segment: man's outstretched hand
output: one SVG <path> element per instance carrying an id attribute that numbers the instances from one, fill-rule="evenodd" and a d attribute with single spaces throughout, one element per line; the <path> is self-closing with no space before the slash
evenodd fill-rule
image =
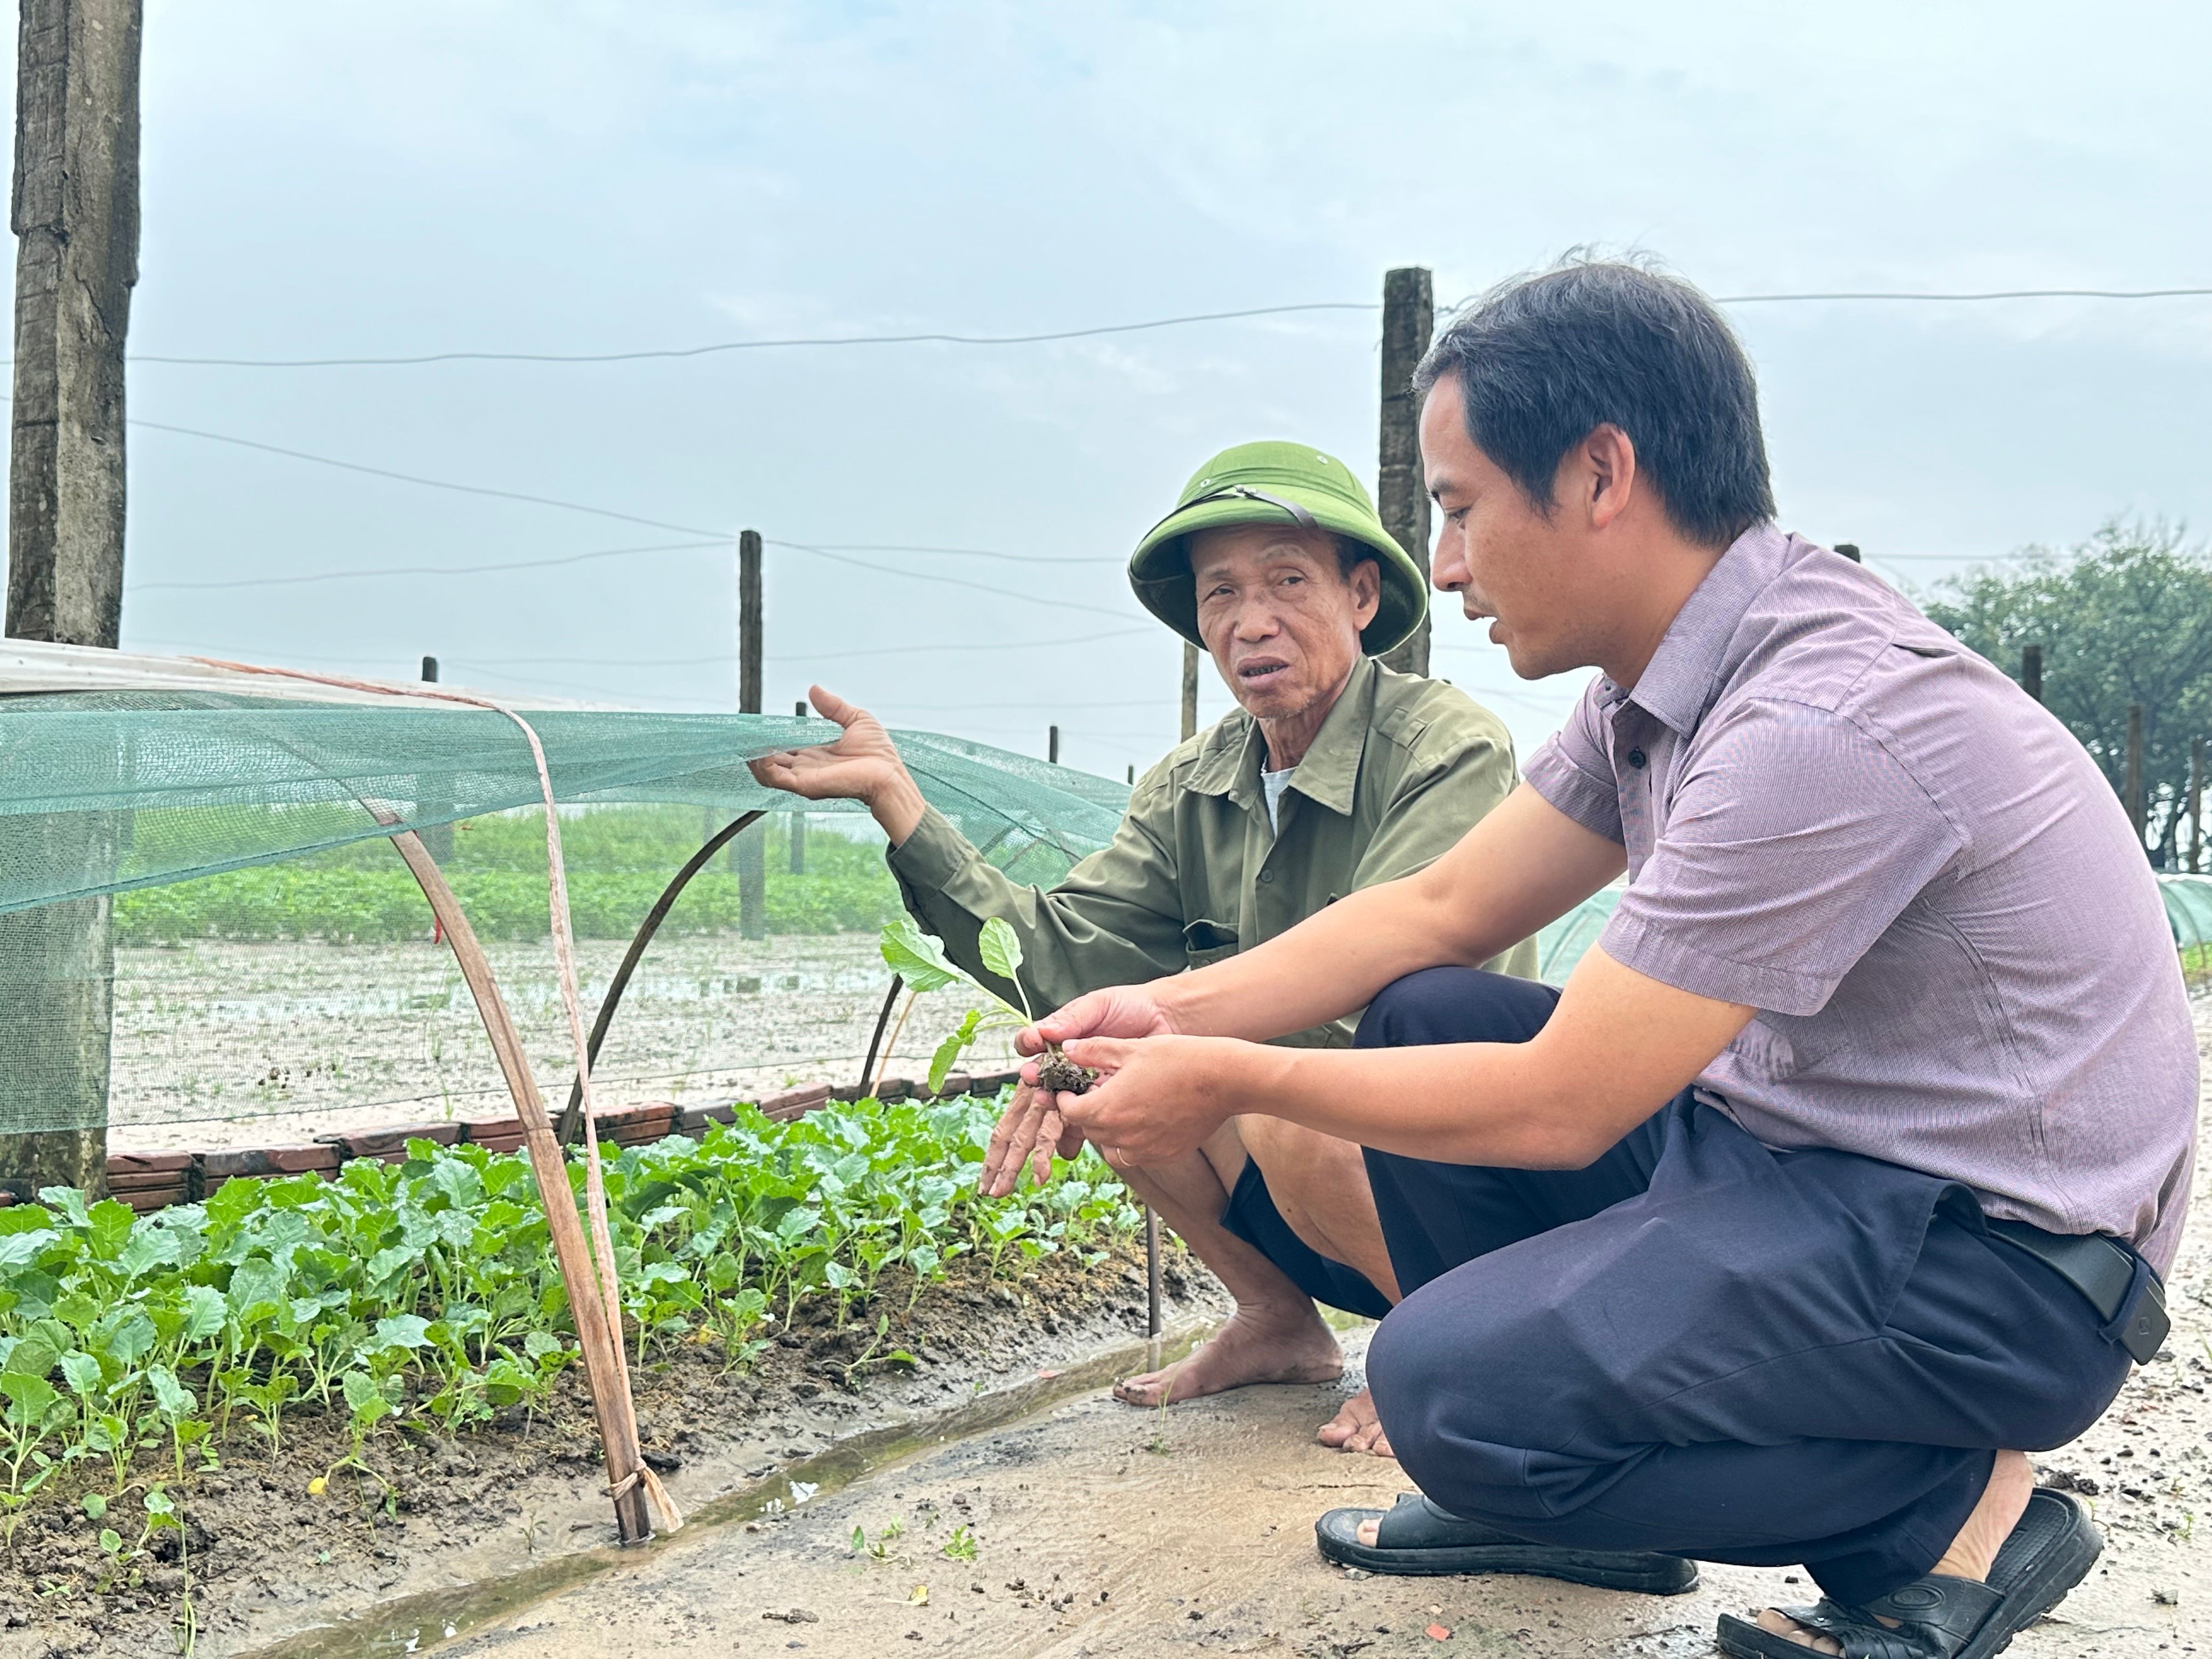
<path id="1" fill-rule="evenodd" d="M 884 726 L 869 713 L 817 685 L 810 690 L 815 710 L 843 728 L 836 743 L 775 753 L 748 763 L 759 784 L 811 799 L 856 799 L 866 805 L 895 845 L 903 842 L 919 822 L 925 805 L 921 793 Z"/>

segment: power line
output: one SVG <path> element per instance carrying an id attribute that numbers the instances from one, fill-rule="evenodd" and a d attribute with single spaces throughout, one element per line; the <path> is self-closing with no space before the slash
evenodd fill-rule
<path id="1" fill-rule="evenodd" d="M 1122 617 L 1128 614 L 1124 611 L 1076 601 L 1063 600 L 952 577 L 938 575 L 926 578 L 934 585 L 957 586 L 1002 597 L 1017 599 L 1037 605 Z M 895 566 L 883 566 L 829 550 L 824 547 L 770 538 L 768 544 L 805 551 L 845 564 L 879 574 L 913 576 L 920 574 Z"/>
<path id="2" fill-rule="evenodd" d="M 364 568 L 300 575 L 199 582 L 155 582 L 131 584 L 130 592 L 163 590 L 209 590 L 299 585 L 356 579 L 397 576 L 416 577 L 449 577 L 562 566 L 612 557 L 670 551 L 711 549 L 727 550 L 728 539 L 723 537 L 714 540 L 603 550 L 574 555 L 463 567 L 404 567 Z"/>
<path id="3" fill-rule="evenodd" d="M 641 658 L 612 659 L 562 657 L 517 657 L 496 659 L 451 659 L 458 665 L 507 666 L 538 665 L 639 667 L 668 667 L 726 665 L 738 660 L 734 653 L 688 659 Z M 946 646 L 937 648 L 965 652 L 983 650 L 1060 647 L 1091 641 L 1123 637 L 1131 633 L 1151 633 L 1149 629 L 1115 631 L 1082 639 L 1030 641 L 993 641 L 974 646 Z M 811 653 L 789 655 L 769 653 L 770 661 L 811 660 Z M 1005 700 L 985 704 L 924 707 L 1005 708 Z M 1120 702 L 1079 706 L 1088 707 L 1126 707 L 1136 704 Z M 878 656 L 884 654 L 878 649 L 836 655 Z M 1161 699 L 1163 704 L 1175 700 Z"/>
<path id="4" fill-rule="evenodd" d="M 934 649 L 968 655 L 977 652 L 1059 648 L 1141 635 L 1154 635 L 1157 630 L 1149 627 L 1138 627 L 1064 639 L 1047 639 L 1030 641 L 994 641 L 977 643 L 935 642 Z M 837 652 L 786 653 L 769 651 L 766 659 L 770 662 L 808 662 L 880 657 L 884 653 L 880 647 Z"/>
<path id="5" fill-rule="evenodd" d="M 745 350 L 933 343 L 977 346 L 1023 345 L 1139 331 L 1209 322 L 1323 311 L 1376 311 L 1381 307 L 1370 302 L 1315 302 L 1241 309 L 1044 332 L 1005 335 L 963 335 L 943 332 L 802 337 L 729 341 L 690 347 L 589 354 L 456 351 L 402 356 L 270 359 L 132 356 L 131 362 L 177 365 L 264 368 L 416 366 L 459 361 L 586 364 L 662 359 L 680 359 Z"/>
<path id="6" fill-rule="evenodd" d="M 975 335 L 936 331 L 896 334 L 804 337 L 717 342 L 696 346 L 595 353 L 550 353 L 462 350 L 402 356 L 275 359 L 135 355 L 129 361 L 167 365 L 259 368 L 423 366 L 457 362 L 508 362 L 580 365 L 689 358 L 750 350 L 860 347 L 928 343 L 989 347 L 1042 343 L 1214 322 L 1316 312 L 1375 312 L 1382 307 L 1371 302 L 1338 301 L 1304 303 L 1189 314 L 1133 322 L 1022 334 Z M 1856 301 L 1971 303 L 2040 299 L 2136 301 L 2212 296 L 2212 287 L 2176 287 L 2142 289 L 2037 289 L 1950 292 L 1895 290 L 1847 290 L 1716 295 L 1715 303 L 1728 305 Z"/>
<path id="7" fill-rule="evenodd" d="M 1102 564 L 1123 565 L 1126 562 L 1121 556 L 1055 556 L 1018 554 L 971 548 L 866 544 L 822 544 L 809 547 L 808 550 L 831 552 L 859 552 L 872 551 L 971 556 L 1026 564 Z M 777 544 L 796 547 L 801 544 Z"/>
<path id="8" fill-rule="evenodd" d="M 2212 296 L 2212 287 L 2181 287 L 2134 290 L 2079 289 L 2018 289 L 1972 292 L 1856 291 L 1791 293 L 1716 296 L 1715 304 L 1741 304 L 1817 301 L 1921 301 L 1950 303 L 2056 298 L 2072 298 L 2126 301 Z"/>
<path id="9" fill-rule="evenodd" d="M 549 507 L 693 536 L 722 538 L 727 532 L 659 521 L 610 509 L 515 491 L 425 477 L 209 431 L 132 418 L 131 425 L 214 441 L 359 473 L 445 490 Z"/>

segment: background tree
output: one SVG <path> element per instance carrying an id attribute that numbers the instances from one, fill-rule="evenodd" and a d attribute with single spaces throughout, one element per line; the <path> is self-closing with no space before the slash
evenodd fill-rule
<path id="1" fill-rule="evenodd" d="M 2186 541 L 2182 528 L 2157 521 L 2115 521 L 2069 550 L 2035 549 L 2017 566 L 1949 579 L 1924 605 L 1929 616 L 1966 644 L 2017 678 L 2022 646 L 2039 643 L 2044 650 L 2044 702 L 2086 746 L 2118 792 L 2124 781 L 2128 704 L 2143 704 L 2146 843 L 2154 863 L 2178 868 L 2177 841 L 2185 808 L 2191 738 L 2212 733 L 2212 551 Z"/>

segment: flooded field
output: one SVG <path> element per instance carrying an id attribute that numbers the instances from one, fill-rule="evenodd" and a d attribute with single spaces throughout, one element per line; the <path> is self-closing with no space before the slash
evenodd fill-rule
<path id="1" fill-rule="evenodd" d="M 210 940 L 176 946 L 123 949 L 117 955 L 112 1143 L 118 1151 L 283 1143 L 336 1130 L 510 1114 L 486 1036 L 448 949 L 426 942 L 335 945 L 315 941 L 251 944 Z M 807 1083 L 856 1081 L 890 980 L 871 933 L 746 941 L 728 936 L 659 940 L 633 980 L 600 1060 L 599 1095 L 605 1107 L 666 1099 L 689 1103 L 753 1097 Z M 550 1101 L 565 1100 L 573 1071 L 550 944 L 487 944 L 487 950 Z M 970 1005 L 970 994 L 953 987 L 921 999 L 900 1033 L 889 1076 L 922 1076 L 933 1049 Z M 576 947 L 587 1015 L 594 1011 L 625 947 L 621 940 L 583 940 Z M 970 1054 L 977 1069 L 998 1069 L 1012 1053 L 997 1034 Z"/>

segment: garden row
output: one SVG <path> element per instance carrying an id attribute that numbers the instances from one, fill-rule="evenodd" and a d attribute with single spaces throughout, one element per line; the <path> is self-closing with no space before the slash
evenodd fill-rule
<path id="1" fill-rule="evenodd" d="M 12 1543 L 16 1522 L 41 1492 L 79 1503 L 94 1517 L 132 1486 L 158 1489 L 214 1463 L 223 1442 L 243 1431 L 277 1443 L 295 1413 L 334 1418 L 351 1448 L 334 1462 L 378 1480 L 362 1455 L 388 1419 L 447 1433 L 506 1410 L 534 1411 L 576 1352 L 562 1281 L 526 1158 L 480 1143 L 415 1137 L 388 1153 L 343 1158 L 334 1170 L 221 1180 L 199 1200 L 146 1212 L 57 1187 L 0 1213 L 0 1539 Z M 993 1099 L 963 1097 L 823 1104 L 780 1122 L 747 1104 L 685 1136 L 609 1149 L 605 1176 L 628 1336 L 641 1364 L 679 1341 L 712 1345 L 726 1366 L 743 1366 L 798 1315 L 840 1326 L 872 1303 L 908 1307 L 960 1257 L 1004 1275 L 1049 1254 L 1074 1250 L 1087 1266 L 1139 1223 L 1131 1196 L 1095 1154 L 1054 1165 L 1051 1180 L 1000 1200 L 981 1196 L 975 1178 L 999 1108 Z M 912 1362 L 872 1349 L 853 1370 Z"/>
<path id="2" fill-rule="evenodd" d="M 106 1170 L 109 1194 L 139 1213 L 208 1198 L 233 1179 L 311 1173 L 332 1179 L 345 1162 L 362 1158 L 398 1164 L 416 1140 L 443 1146 L 472 1144 L 499 1153 L 520 1151 L 524 1139 L 520 1119 L 511 1115 L 425 1123 L 398 1127 L 344 1132 L 319 1136 L 311 1142 L 253 1148 L 110 1154 Z M 696 1138 L 710 1125 L 732 1123 L 741 1108 L 736 1102 L 688 1108 L 661 1101 L 603 1112 L 594 1119 L 600 1143 L 616 1147 L 650 1145 L 672 1133 Z M 901 1079 L 884 1080 L 874 1092 L 880 1102 L 962 1097 L 971 1093 L 993 1094 L 1018 1080 L 1017 1072 L 982 1075 L 952 1074 L 935 1091 Z M 790 1121 L 829 1102 L 833 1086 L 819 1085 L 783 1091 L 757 1102 L 757 1110 L 773 1121 Z M 30 1196 L 0 1185 L 0 1208 Z"/>

